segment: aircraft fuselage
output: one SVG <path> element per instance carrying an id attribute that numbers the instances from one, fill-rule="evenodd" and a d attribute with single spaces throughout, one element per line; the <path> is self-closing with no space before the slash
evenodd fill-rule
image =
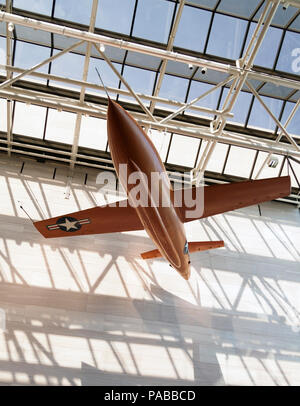
<path id="1" fill-rule="evenodd" d="M 116 102 L 109 100 L 107 119 L 108 141 L 113 162 L 120 181 L 127 194 L 129 203 L 134 206 L 142 224 L 150 237 L 156 245 L 164 258 L 187 280 L 190 275 L 190 261 L 184 227 L 174 205 L 173 191 L 163 163 L 157 151 L 149 137 L 130 115 Z M 136 179 L 135 174 L 138 175 L 140 195 L 147 198 L 138 204 L 133 193 L 137 185 L 132 179 Z M 155 184 L 155 193 L 152 189 Z"/>

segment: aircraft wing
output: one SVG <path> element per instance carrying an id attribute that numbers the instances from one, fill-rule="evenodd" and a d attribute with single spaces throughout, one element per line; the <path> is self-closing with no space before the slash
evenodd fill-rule
<path id="1" fill-rule="evenodd" d="M 192 221 L 196 219 L 203 218 L 245 207 L 276 199 L 281 197 L 285 197 L 289 195 L 291 190 L 291 183 L 289 175 L 284 177 L 281 177 L 257 180 L 239 182 L 227 184 L 221 184 L 209 186 L 204 186 L 204 209 L 202 214 L 193 218 L 187 216 L 186 212 L 193 209 L 193 207 L 187 207 L 183 204 L 179 209 L 182 221 L 187 222 Z M 193 187 L 191 193 L 192 198 L 196 200 L 196 187 Z M 175 198 L 177 193 L 182 193 L 183 190 L 174 190 Z M 181 199 L 184 203 L 184 198 Z"/>
<path id="2" fill-rule="evenodd" d="M 35 222 L 34 225 L 39 232 L 46 238 L 67 237 L 81 235 L 98 234 L 140 230 L 144 229 L 134 208 L 130 207 L 128 203 L 125 208 L 126 201 L 125 201 L 115 203 L 115 206 L 109 205 L 101 206 L 68 214 L 41 221 Z"/>

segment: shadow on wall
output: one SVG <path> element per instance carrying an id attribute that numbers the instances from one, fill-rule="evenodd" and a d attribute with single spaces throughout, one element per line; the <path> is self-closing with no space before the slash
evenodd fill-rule
<path id="1" fill-rule="evenodd" d="M 173 274 L 163 285 L 154 264 L 166 264 L 162 261 L 142 262 L 136 259 L 139 253 L 152 248 L 151 240 L 143 236 L 120 234 L 95 237 L 75 237 L 68 239 L 44 240 L 35 230 L 29 220 L 18 217 L 17 198 L 8 172 L 5 181 L 13 213 L 0 216 L 0 305 L 7 313 L 6 333 L 0 336 L 0 384 L 95 385 L 184 385 L 262 384 L 299 384 L 300 354 L 299 330 L 293 328 L 299 318 L 299 308 L 290 298 L 300 283 L 299 260 L 299 247 L 286 235 L 285 241 L 279 241 L 277 231 L 265 222 L 274 243 L 281 244 L 288 253 L 290 260 L 277 258 L 273 246 L 257 225 L 257 217 L 253 216 L 248 219 L 266 247 L 267 256 L 250 254 L 226 215 L 210 218 L 196 226 L 202 228 L 209 238 L 225 239 L 228 249 L 211 253 L 193 254 L 194 276 L 192 282 L 181 281 L 182 291 L 172 292 L 165 290 L 173 280 Z M 37 181 L 33 177 L 31 188 L 41 191 L 39 203 L 27 183 L 16 175 L 37 213 L 43 215 L 53 216 L 44 187 L 54 186 L 50 181 Z M 81 210 L 80 193 L 86 193 L 90 201 L 96 202 L 89 190 L 80 186 L 71 188 L 77 210 Z M 223 274 L 239 276 L 239 283 L 233 291 L 222 280 Z M 100 291 L 110 277 L 113 296 Z M 246 216 L 239 211 L 230 213 L 231 218 L 242 219 Z M 241 305 L 246 304 L 250 310 L 254 301 L 259 311 L 241 310 Z M 203 296 L 210 299 L 212 305 L 206 305 Z M 252 293 L 250 303 L 246 291 Z"/>

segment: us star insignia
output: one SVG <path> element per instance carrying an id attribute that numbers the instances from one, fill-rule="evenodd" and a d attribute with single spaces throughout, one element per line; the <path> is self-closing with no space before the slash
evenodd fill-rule
<path id="1" fill-rule="evenodd" d="M 56 224 L 47 226 L 48 230 L 50 231 L 59 230 L 59 229 L 66 232 L 75 232 L 81 229 L 82 225 L 90 224 L 92 222 L 88 219 L 86 219 L 78 220 L 72 217 L 66 216 L 68 217 L 63 217 L 57 220 Z"/>

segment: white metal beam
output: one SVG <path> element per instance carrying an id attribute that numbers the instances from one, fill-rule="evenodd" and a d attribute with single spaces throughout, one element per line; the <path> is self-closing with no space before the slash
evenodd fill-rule
<path id="1" fill-rule="evenodd" d="M 242 58 L 236 61 L 236 65 L 240 70 L 240 74 L 236 78 L 231 86 L 223 104 L 222 110 L 227 111 L 232 111 L 238 96 L 248 77 L 258 51 L 266 34 L 279 5 L 279 0 L 273 2 L 270 0 L 266 0 L 265 7 L 260 17 L 252 37 Z M 207 144 L 199 162 L 194 172 L 197 177 L 197 173 L 204 173 L 218 141 L 214 141 Z M 222 134 L 223 131 L 226 124 L 226 118 L 220 115 L 215 121 L 211 123 L 211 131 L 215 134 Z"/>
<path id="2" fill-rule="evenodd" d="M 71 169 L 70 177 L 72 177 L 76 159 L 76 155 L 78 150 L 78 146 L 81 126 L 82 118 L 82 113 L 77 113 L 74 135 L 72 148 L 70 169 Z M 82 81 L 85 82 L 87 81 L 88 73 L 89 69 L 91 52 L 92 44 L 90 43 L 86 43 L 86 52 L 83 71 Z M 91 15 L 90 19 L 89 32 L 93 32 L 94 31 L 97 13 L 98 4 L 98 0 L 93 0 Z M 85 100 L 86 86 L 82 85 L 80 93 L 80 97 L 79 99 L 81 105 Z"/>
<path id="3" fill-rule="evenodd" d="M 167 51 L 172 51 L 173 46 L 175 38 L 178 28 L 179 24 L 182 14 L 185 3 L 185 0 L 181 0 L 179 6 L 173 26 L 171 31 L 169 40 L 167 46 Z M 165 74 L 168 61 L 167 59 L 164 59 L 161 66 L 160 70 L 159 77 L 156 84 L 155 89 L 153 93 L 154 96 L 158 96 L 160 91 L 163 79 Z M 150 109 L 151 113 L 153 113 L 155 108 L 155 102 L 151 102 Z"/>
<path id="4" fill-rule="evenodd" d="M 55 24 L 0 11 L 0 21 L 7 22 L 11 22 L 15 24 L 21 25 L 48 32 L 91 42 L 95 44 L 102 44 L 127 50 L 151 55 L 160 59 L 166 59 L 181 62 L 187 64 L 192 63 L 194 66 L 203 67 L 221 72 L 232 74 L 241 72 L 239 68 L 231 65 L 207 60 L 190 56 L 183 54 L 143 45 L 93 33 Z M 270 82 L 296 89 L 300 89 L 300 83 L 296 80 L 285 79 L 279 76 L 264 74 L 250 70 L 249 72 L 248 79 L 253 79 L 262 80 L 265 82 Z"/>
<path id="5" fill-rule="evenodd" d="M 7 130 L 8 152 L 8 156 L 10 156 L 10 152 L 12 137 L 12 108 L 11 101 L 7 99 Z M 9 23 L 6 23 L 6 65 L 11 65 L 12 63 L 12 32 L 10 28 L 9 27 Z M 12 9 L 12 0 L 6 0 L 6 11 L 10 13 Z M 6 79 L 9 81 L 12 77 L 12 72 L 6 70 L 7 76 L 6 74 Z"/>
<path id="6" fill-rule="evenodd" d="M 38 72 L 35 71 L 28 74 L 28 75 L 36 77 L 47 80 L 57 81 L 68 84 L 75 85 L 79 87 L 84 86 L 87 88 L 94 89 L 100 91 L 105 90 L 103 86 L 96 84 L 68 78 L 55 75 Z M 181 107 L 185 107 L 186 104 L 175 100 L 171 100 L 160 97 L 157 97 L 150 95 L 139 93 L 135 93 L 139 98 L 143 100 L 152 101 L 166 104 L 167 105 Z M 200 106 L 196 106 L 191 103 L 188 108 L 195 111 L 203 112 L 214 115 L 222 114 L 228 117 L 233 117 L 233 113 L 224 112 L 224 113 L 216 109 L 212 109 Z M 117 94 L 121 94 L 125 96 L 131 96 L 131 94 L 128 90 L 109 87 L 106 87 L 109 93 Z M 21 73 L 25 71 L 25 70 L 17 67 L 5 65 L 0 65 L 0 69 L 4 69 L 13 72 Z M 36 93 L 46 98 L 57 98 L 62 101 L 63 97 L 57 96 L 56 95 L 43 93 Z M 72 99 L 68 99 L 70 103 Z M 204 96 L 202 95 L 200 98 Z M 208 91 L 211 92 L 212 90 Z"/>
<path id="7" fill-rule="evenodd" d="M 94 44 L 94 46 L 99 53 L 101 57 L 105 60 L 115 74 L 116 74 L 119 79 L 125 86 L 128 90 L 132 97 L 135 99 L 146 114 L 153 122 L 156 122 L 156 120 L 152 113 L 149 110 L 145 105 L 141 99 L 125 79 L 117 70 L 109 59 L 105 54 L 105 53 L 101 51 L 98 45 Z"/>

